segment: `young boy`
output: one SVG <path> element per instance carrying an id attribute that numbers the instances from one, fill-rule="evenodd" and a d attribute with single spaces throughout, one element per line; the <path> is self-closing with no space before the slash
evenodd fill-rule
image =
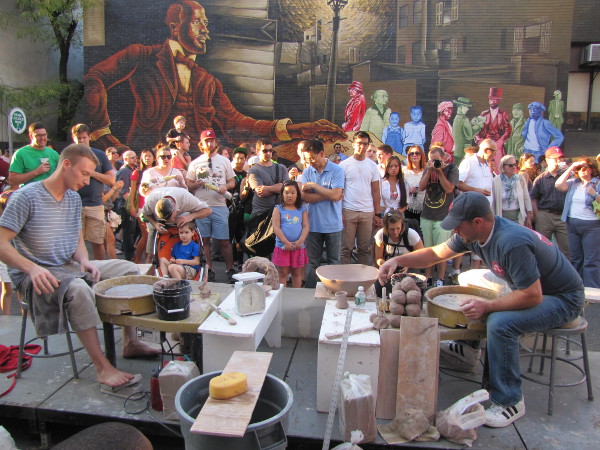
<path id="1" fill-rule="evenodd" d="M 183 224 L 179 229 L 179 235 L 181 242 L 176 243 L 173 247 L 170 260 L 162 256 L 159 262 L 161 271 L 163 275 L 177 279 L 184 279 L 193 280 L 195 277 L 200 266 L 200 249 L 198 244 L 192 240 L 194 229 L 194 221 Z"/>
<path id="2" fill-rule="evenodd" d="M 186 118 L 183 116 L 175 116 L 173 123 L 175 128 L 169 130 L 165 138 L 166 142 L 168 143 L 171 148 L 176 148 L 176 142 L 180 141 L 182 137 L 183 131 L 186 125 Z"/>

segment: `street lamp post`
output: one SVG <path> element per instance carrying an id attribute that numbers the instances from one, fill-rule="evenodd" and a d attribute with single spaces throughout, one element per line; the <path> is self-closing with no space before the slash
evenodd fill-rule
<path id="1" fill-rule="evenodd" d="M 332 38 L 330 56 L 329 66 L 326 89 L 326 94 L 324 114 L 325 118 L 333 123 L 335 119 L 335 96 L 337 68 L 337 56 L 338 34 L 341 20 L 340 15 L 341 10 L 347 5 L 348 0 L 328 0 L 327 3 L 333 11 L 334 14 L 332 24 Z"/>

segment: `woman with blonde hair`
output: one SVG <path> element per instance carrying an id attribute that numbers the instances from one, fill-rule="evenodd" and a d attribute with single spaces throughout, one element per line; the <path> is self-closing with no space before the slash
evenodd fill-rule
<path id="1" fill-rule="evenodd" d="M 514 155 L 506 155 L 501 158 L 500 165 L 501 173 L 492 180 L 492 209 L 495 215 L 503 217 L 532 229 L 533 212 L 532 203 L 529 194 L 526 180 L 518 171 L 516 159 Z"/>

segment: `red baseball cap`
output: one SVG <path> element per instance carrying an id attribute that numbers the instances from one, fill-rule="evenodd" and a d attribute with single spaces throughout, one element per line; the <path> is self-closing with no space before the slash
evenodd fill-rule
<path id="1" fill-rule="evenodd" d="M 562 151 L 559 147 L 554 146 L 549 148 L 545 151 L 545 155 L 546 159 L 553 158 L 560 158 L 564 157 L 564 155 Z"/>
<path id="2" fill-rule="evenodd" d="M 201 132 L 201 141 L 203 141 L 207 139 L 216 139 L 216 135 L 213 129 L 207 129 Z"/>

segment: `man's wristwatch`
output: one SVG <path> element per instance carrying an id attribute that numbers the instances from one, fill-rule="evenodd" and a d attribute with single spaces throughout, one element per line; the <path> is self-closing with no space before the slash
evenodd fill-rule
<path id="1" fill-rule="evenodd" d="M 375 213 L 375 216 L 381 218 L 383 218 L 383 213 L 381 212 L 377 213 Z"/>

